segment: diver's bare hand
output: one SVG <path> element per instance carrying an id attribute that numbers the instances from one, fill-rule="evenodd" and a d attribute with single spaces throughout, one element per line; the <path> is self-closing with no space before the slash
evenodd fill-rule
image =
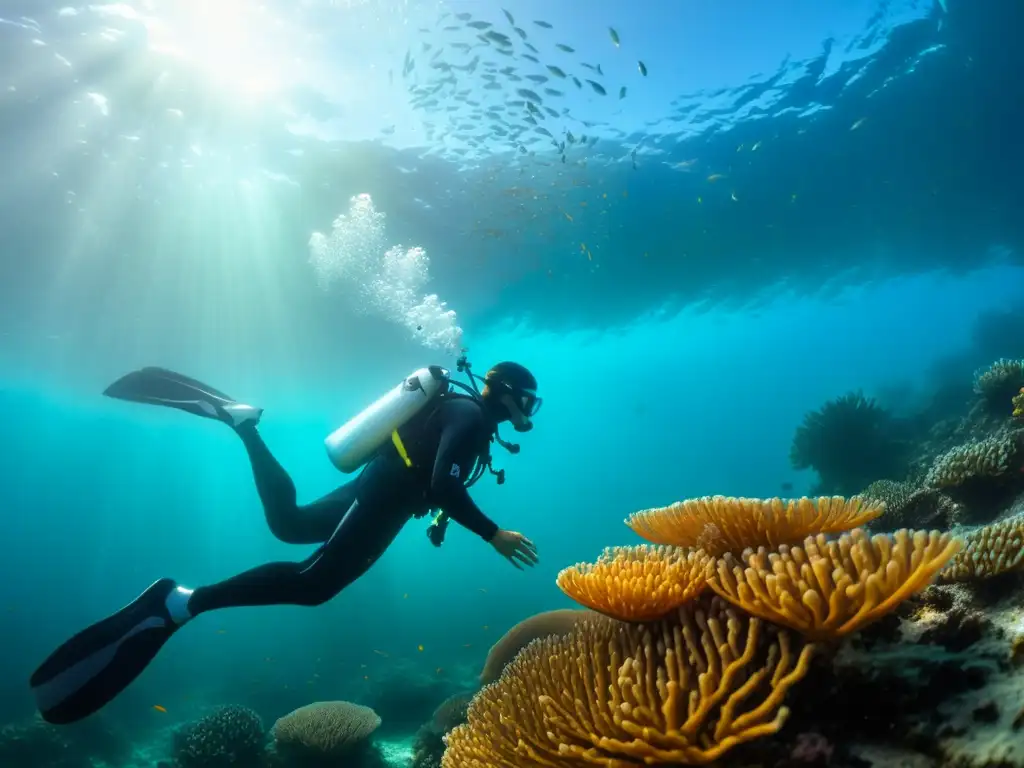
<path id="1" fill-rule="evenodd" d="M 536 547 L 528 538 L 517 532 L 499 529 L 490 541 L 491 545 L 516 568 L 523 570 L 523 565 L 532 566 L 538 562 Z"/>

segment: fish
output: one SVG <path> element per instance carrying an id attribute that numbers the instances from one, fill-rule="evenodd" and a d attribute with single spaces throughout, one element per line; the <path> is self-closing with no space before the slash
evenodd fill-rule
<path id="1" fill-rule="evenodd" d="M 539 84 L 542 83 L 547 82 L 549 78 L 543 75 L 527 75 L 527 79 Z"/>
<path id="2" fill-rule="evenodd" d="M 489 22 L 477 20 L 469 22 L 466 26 L 475 29 L 483 30 L 488 28 L 493 25 Z"/>
<path id="3" fill-rule="evenodd" d="M 163 713 L 167 713 L 167 709 L 161 705 L 157 704 L 158 705 L 153 705 L 153 709 L 159 712 Z"/>
<path id="4" fill-rule="evenodd" d="M 539 50 L 529 42 L 525 42 L 524 44 L 526 48 L 527 48 L 535 54 L 539 55 Z"/>
<path id="5" fill-rule="evenodd" d="M 524 98 L 530 102 L 543 102 L 540 96 L 534 92 L 528 89 L 523 88 L 521 89 L 517 89 L 516 93 Z"/>
<path id="6" fill-rule="evenodd" d="M 549 137 L 549 138 L 553 138 L 553 135 L 545 127 L 540 126 L 534 129 L 536 132 Z"/>
<path id="7" fill-rule="evenodd" d="M 511 25 L 515 26 L 515 21 L 511 13 L 505 9 L 501 9 L 503 13 Z"/>
<path id="8" fill-rule="evenodd" d="M 610 27 L 608 29 L 611 41 L 616 47 L 620 47 L 620 40 L 619 36 L 617 32 L 614 28 Z"/>
<path id="9" fill-rule="evenodd" d="M 374 648 L 373 653 L 383 657 L 388 658 L 389 656 L 388 654 L 382 651 L 375 649 Z"/>
<path id="10" fill-rule="evenodd" d="M 522 29 L 518 27 L 513 27 L 513 30 L 525 41 L 527 37 L 527 33 Z"/>
<path id="11" fill-rule="evenodd" d="M 580 80 L 576 77 L 574 75 L 571 79 L 577 87 L 578 88 L 582 88 L 582 84 Z"/>
<path id="12" fill-rule="evenodd" d="M 622 86 L 619 91 L 619 100 L 624 99 L 627 93 L 627 89 L 626 86 Z"/>
<path id="13" fill-rule="evenodd" d="M 549 23 L 542 20 L 534 20 L 533 22 L 536 26 L 547 29 L 551 29 L 554 27 Z"/>
<path id="14" fill-rule="evenodd" d="M 513 41 L 507 36 L 494 30 L 490 30 L 484 34 L 484 37 L 488 39 L 496 42 L 500 45 L 507 46 L 511 46 Z"/>
<path id="15" fill-rule="evenodd" d="M 568 213 L 563 211 L 563 214 L 565 217 L 569 222 L 573 222 L 573 217 Z"/>
<path id="16" fill-rule="evenodd" d="M 863 125 L 867 118 L 861 118 L 852 124 L 849 130 L 852 131 L 856 130 Z"/>
<path id="17" fill-rule="evenodd" d="M 545 88 L 544 91 L 545 94 L 555 97 L 560 97 L 564 95 L 561 91 L 551 88 Z"/>
<path id="18" fill-rule="evenodd" d="M 540 63 L 538 58 L 530 54 L 521 54 L 521 57 L 535 63 Z"/>
<path id="19" fill-rule="evenodd" d="M 600 95 L 606 95 L 606 91 L 600 84 L 595 82 L 591 80 L 585 80 L 591 86 L 594 91 Z"/>
<path id="20" fill-rule="evenodd" d="M 557 111 L 547 106 L 542 107 L 551 117 L 556 118 L 560 116 Z"/>
<path id="21" fill-rule="evenodd" d="M 570 130 L 566 130 L 565 137 L 566 135 L 566 139 L 570 145 L 575 143 L 576 139 Z"/>
<path id="22" fill-rule="evenodd" d="M 551 65 L 546 65 L 547 70 L 557 77 L 562 78 L 566 78 L 567 76 L 565 72 L 558 67 Z"/>
<path id="23" fill-rule="evenodd" d="M 564 52 L 569 53 L 574 53 L 575 49 L 565 44 L 558 43 L 555 47 Z"/>
<path id="24" fill-rule="evenodd" d="M 469 21 L 472 17 L 470 13 L 465 13 L 461 13 L 455 14 L 455 18 L 461 21 Z"/>
<path id="25" fill-rule="evenodd" d="M 646 66 L 643 61 L 638 61 L 638 67 L 639 71 L 642 76 L 646 77 L 648 73 Z"/>
<path id="26" fill-rule="evenodd" d="M 421 644 L 420 643 L 417 647 L 417 648 L 419 652 L 423 652 L 424 650 L 424 646 Z"/>
<path id="27" fill-rule="evenodd" d="M 725 174 L 717 173 L 713 173 L 708 176 L 707 179 L 708 182 L 713 183 L 724 178 L 725 178 Z"/>

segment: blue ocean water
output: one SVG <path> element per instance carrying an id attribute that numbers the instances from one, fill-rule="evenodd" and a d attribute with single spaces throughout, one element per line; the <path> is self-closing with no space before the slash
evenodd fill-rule
<path id="1" fill-rule="evenodd" d="M 493 520 L 536 541 L 541 564 L 520 574 L 476 537 L 454 525 L 443 548 L 429 546 L 423 521 L 412 521 L 372 572 L 324 607 L 239 609 L 203 616 L 183 631 L 107 713 L 123 727 L 148 734 L 218 703 L 243 703 L 271 719 L 318 699 L 376 700 L 405 677 L 431 697 L 470 685 L 493 641 L 532 612 L 573 605 L 554 585 L 558 570 L 635 538 L 622 521 L 632 511 L 708 494 L 766 496 L 807 494 L 816 477 L 790 468 L 788 447 L 804 413 L 852 389 L 899 409 L 922 403 L 948 380 L 1001 357 L 1024 357 L 1024 336 L 985 331 L 987 319 L 1023 306 L 1019 64 L 1010 33 L 1023 14 L 1014 2 L 729 2 L 670 9 L 667 4 L 506 2 L 514 18 L 547 20 L 528 34 L 556 67 L 602 62 L 606 97 L 547 72 L 542 86 L 508 78 L 528 65 L 486 49 L 474 69 L 451 41 L 475 44 L 475 32 L 443 32 L 461 12 L 501 25 L 501 9 L 484 3 L 174 3 L 153 1 L 91 5 L 9 1 L 0 7 L 0 409 L 3 500 L 0 721 L 18 721 L 34 712 L 26 678 L 51 648 L 163 576 L 203 585 L 266 561 L 304 559 L 313 548 L 281 544 L 267 531 L 244 452 L 231 431 L 176 412 L 104 399 L 102 388 L 130 369 L 155 364 L 185 372 L 267 410 L 260 431 L 309 501 L 344 481 L 324 456 L 323 437 L 414 369 L 433 362 L 451 367 L 462 346 L 478 369 L 508 358 L 536 372 L 545 404 L 517 457 L 495 452 L 508 482 L 481 481 L 472 495 Z M 554 113 L 514 139 L 507 128 L 531 113 L 489 108 L 491 94 L 555 86 Z M 369 195 L 384 232 L 353 219 L 356 195 Z M 310 242 L 314 231 L 335 238 L 328 253 Z M 393 269 L 379 267 L 386 250 L 397 244 Z"/>

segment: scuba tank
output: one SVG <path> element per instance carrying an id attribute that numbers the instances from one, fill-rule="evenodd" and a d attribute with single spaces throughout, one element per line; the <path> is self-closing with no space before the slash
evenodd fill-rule
<path id="1" fill-rule="evenodd" d="M 331 434 L 324 441 L 329 458 L 336 468 L 345 473 L 350 473 L 363 466 L 389 439 L 394 439 L 397 430 L 441 394 L 448 391 L 451 382 L 449 370 L 438 366 L 431 366 L 416 370 L 391 390 Z"/>

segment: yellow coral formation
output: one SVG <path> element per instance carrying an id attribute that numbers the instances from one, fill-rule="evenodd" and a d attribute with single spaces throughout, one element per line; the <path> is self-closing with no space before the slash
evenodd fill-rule
<path id="1" fill-rule="evenodd" d="M 827 639 L 845 635 L 862 628 L 897 607 L 899 603 L 926 587 L 962 546 L 962 542 L 946 533 L 902 530 L 870 537 L 859 528 L 832 541 L 822 534 L 806 538 L 802 547 L 781 546 L 776 553 L 762 548 L 744 551 L 739 561 L 730 554 L 721 558 L 709 583 L 718 594 L 751 614 L 795 629 L 814 639 Z"/>
<path id="2" fill-rule="evenodd" d="M 740 552 L 749 547 L 765 546 L 772 547 L 799 542 L 809 535 L 820 533 L 839 533 L 865 524 L 881 515 L 884 509 L 884 503 L 860 498 L 827 497 L 784 500 L 777 498 L 767 500 L 716 496 L 681 501 L 667 507 L 638 511 L 624 521 L 638 535 L 656 544 L 701 548 L 715 558 L 727 552 Z"/>
<path id="3" fill-rule="evenodd" d="M 966 544 L 940 573 L 940 580 L 946 583 L 991 577 L 1024 567 L 1024 515 L 1019 515 L 975 529 L 961 536 Z"/>
<path id="4" fill-rule="evenodd" d="M 973 478 L 985 477 L 990 478 L 1005 475 L 1016 463 L 1019 457 L 1023 430 L 1004 432 L 982 440 L 973 440 L 955 447 L 936 458 L 925 479 L 926 485 L 939 488 L 959 486 Z"/>
<path id="5" fill-rule="evenodd" d="M 567 595 L 580 604 L 614 618 L 626 621 L 644 621 L 658 619 L 700 594 L 706 588 L 706 574 L 712 558 L 701 550 L 687 550 L 676 547 L 640 545 L 639 546 L 606 548 L 595 563 L 580 563 L 562 570 L 557 577 L 557 584 Z"/>
<path id="6" fill-rule="evenodd" d="M 1012 398 L 1012 403 L 1013 409 L 1012 413 L 1013 417 L 1018 418 L 1024 417 L 1024 388 L 1021 388 L 1020 392 Z"/>
<path id="7" fill-rule="evenodd" d="M 509 665 L 498 682 L 483 689 L 470 704 L 467 723 L 450 732 L 441 768 L 520 768 L 524 766 L 577 767 L 599 765 L 615 768 L 645 764 L 705 764 L 718 759 L 734 746 L 779 731 L 789 712 L 782 705 L 787 692 L 806 674 L 813 646 L 732 609 L 720 600 L 701 599 L 680 608 L 671 618 L 651 624 L 628 624 L 604 620 L 582 622 L 568 635 L 534 641 Z"/>
<path id="8" fill-rule="evenodd" d="M 486 685 L 497 680 L 503 670 L 523 648 L 536 639 L 555 635 L 568 634 L 576 623 L 595 614 L 589 610 L 573 609 L 557 609 L 532 615 L 521 621 L 508 630 L 490 649 L 480 676 L 480 685 Z"/>

